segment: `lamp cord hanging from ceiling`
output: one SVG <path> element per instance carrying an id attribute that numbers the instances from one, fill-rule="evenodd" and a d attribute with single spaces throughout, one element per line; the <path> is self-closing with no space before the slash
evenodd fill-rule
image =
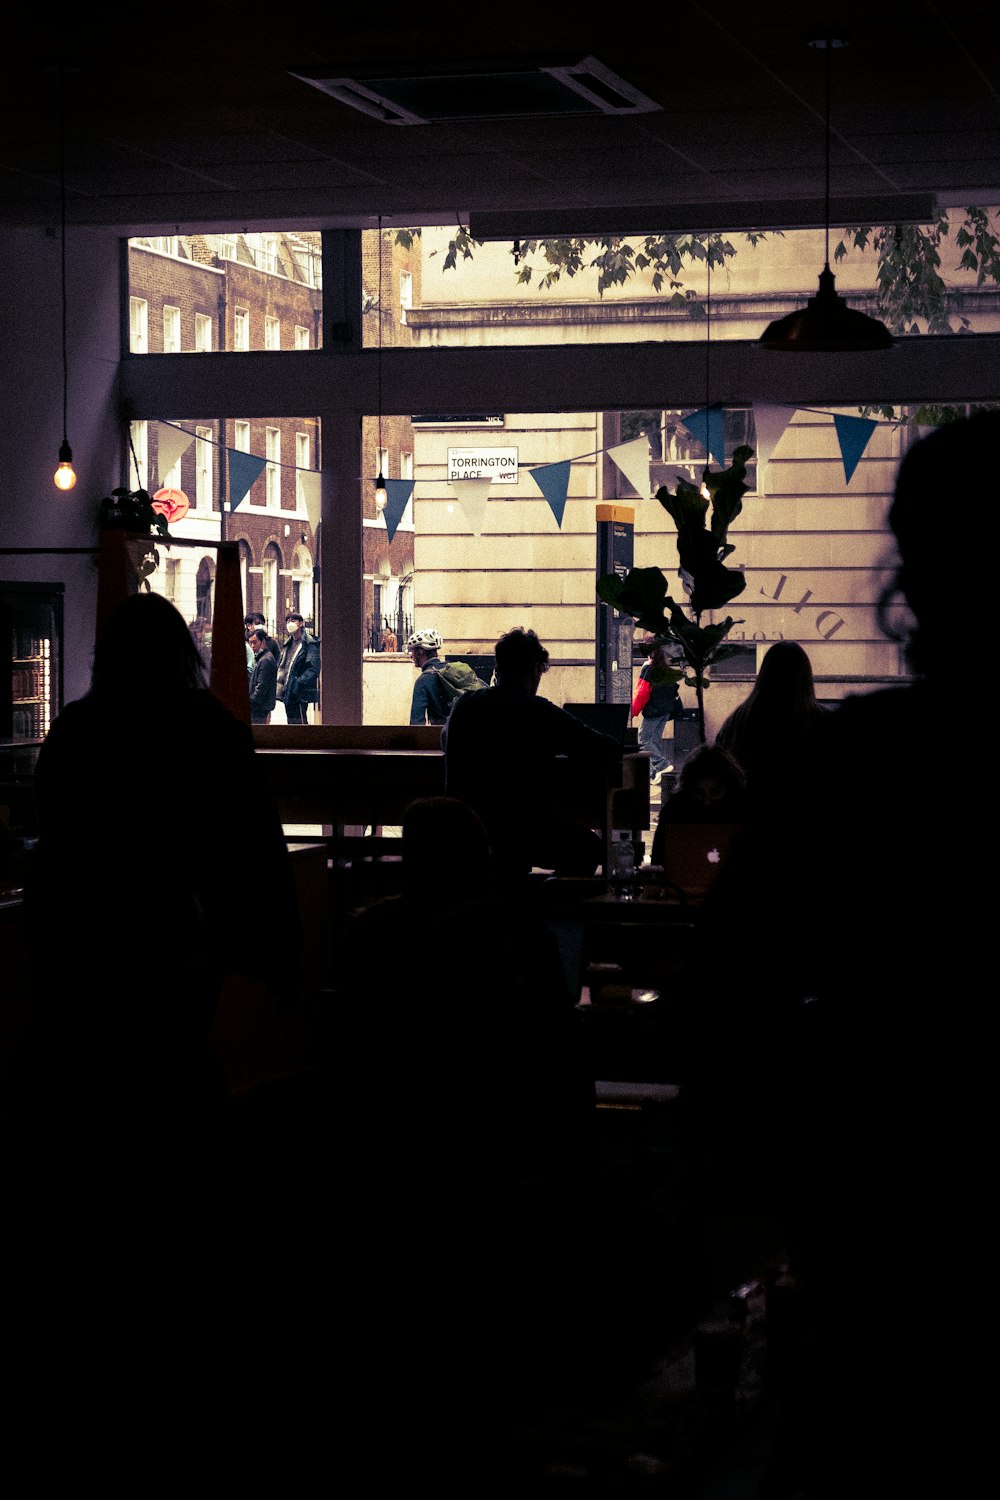
<path id="1" fill-rule="evenodd" d="M 68 365 L 66 245 L 65 98 L 65 67 L 60 63 L 58 69 L 58 128 L 60 195 L 60 268 L 61 314 L 62 396 L 63 436 L 58 452 L 59 463 L 53 481 L 60 490 L 69 490 L 75 485 L 77 477 L 72 465 L 72 450 L 68 441 Z"/>
<path id="2" fill-rule="evenodd" d="M 880 321 L 848 306 L 835 290 L 835 279 L 829 265 L 831 152 L 831 52 L 846 45 L 843 40 L 827 35 L 811 39 L 808 44 L 812 49 L 825 51 L 825 97 L 824 268 L 820 275 L 817 293 L 806 306 L 770 323 L 759 340 L 763 348 L 791 352 L 860 352 L 887 349 L 893 346 L 892 334 Z"/>
<path id="3" fill-rule="evenodd" d="M 378 511 L 384 510 L 387 501 L 387 494 L 382 459 L 382 354 L 383 332 L 382 324 L 383 312 L 382 304 L 383 286 L 383 238 L 382 219 L 380 214 L 378 220 L 378 285 L 375 305 L 378 324 L 377 353 L 377 476 L 375 484 L 375 504 Z"/>

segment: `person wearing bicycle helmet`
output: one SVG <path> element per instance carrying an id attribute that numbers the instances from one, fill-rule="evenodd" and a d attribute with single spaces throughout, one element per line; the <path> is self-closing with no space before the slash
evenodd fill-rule
<path id="1" fill-rule="evenodd" d="M 413 688 L 409 723 L 413 726 L 426 723 L 438 725 L 444 724 L 448 716 L 450 701 L 449 696 L 437 681 L 437 673 L 445 664 L 437 654 L 443 643 L 441 634 L 435 628 L 416 631 L 407 641 L 406 649 L 419 673 Z"/>

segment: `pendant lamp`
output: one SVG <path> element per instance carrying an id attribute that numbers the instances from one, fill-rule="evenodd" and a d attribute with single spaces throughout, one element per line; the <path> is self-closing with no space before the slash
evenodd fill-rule
<path id="1" fill-rule="evenodd" d="M 377 369 L 378 374 L 377 455 L 378 473 L 375 482 L 375 501 L 376 511 L 380 513 L 384 510 L 387 503 L 387 490 L 382 467 L 382 308 L 383 282 L 383 241 L 382 218 L 378 217 L 378 290 L 376 304 L 378 323 Z"/>
<path id="2" fill-rule="evenodd" d="M 65 114 L 64 71 L 60 64 L 58 77 L 60 203 L 60 267 L 63 437 L 58 450 L 58 466 L 53 476 L 56 487 L 64 492 L 75 487 L 77 478 L 73 465 L 73 456 L 67 433 L 68 380 L 67 331 L 66 225 Z"/>
<path id="3" fill-rule="evenodd" d="M 784 352 L 861 352 L 889 349 L 894 342 L 889 330 L 878 320 L 848 306 L 835 290 L 835 279 L 829 264 L 830 212 L 830 58 L 832 50 L 846 45 L 842 40 L 822 38 L 810 41 L 809 46 L 825 51 L 825 265 L 819 276 L 818 291 L 805 306 L 769 324 L 759 341 L 761 347 Z"/>

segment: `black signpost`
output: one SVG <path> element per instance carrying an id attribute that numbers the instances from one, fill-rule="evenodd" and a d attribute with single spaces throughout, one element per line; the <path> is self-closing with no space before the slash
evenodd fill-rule
<path id="1" fill-rule="evenodd" d="M 611 606 L 599 600 L 596 607 L 596 658 L 595 703 L 632 703 L 632 643 L 634 624 L 631 616 L 621 614 Z M 634 508 L 628 505 L 601 503 L 597 505 L 597 577 L 613 573 L 623 576 L 634 566 Z"/>

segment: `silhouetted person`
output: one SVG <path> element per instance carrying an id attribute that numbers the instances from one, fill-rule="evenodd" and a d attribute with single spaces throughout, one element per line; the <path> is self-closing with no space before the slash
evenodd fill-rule
<path id="1" fill-rule="evenodd" d="M 61 1119 L 68 1147 L 81 1131 L 104 1130 L 111 1157 L 140 1143 L 145 1129 L 181 1130 L 219 1102 L 220 1077 L 207 1049 L 222 980 L 228 973 L 277 977 L 274 948 L 254 943 L 244 901 L 248 870 L 294 932 L 297 918 L 282 828 L 253 751 L 250 732 L 206 689 L 199 654 L 181 614 L 156 594 L 137 594 L 115 609 L 96 647 L 91 692 L 62 711 L 40 750 L 35 779 L 40 840 L 27 900 L 29 939 L 39 954 L 31 1071 Z"/>
<path id="2" fill-rule="evenodd" d="M 610 768 L 621 757 L 621 747 L 609 736 L 600 734 L 537 693 L 542 677 L 548 669 L 548 653 L 534 632 L 517 627 L 500 638 L 495 647 L 496 686 L 461 697 L 454 706 L 444 735 L 448 793 L 466 800 L 483 817 L 498 866 L 509 873 L 527 873 L 532 866 L 554 869 L 557 874 L 592 875 L 601 861 L 601 843 L 594 831 L 553 810 L 556 757 L 566 756 L 584 784 L 590 779 L 603 786 Z"/>
<path id="3" fill-rule="evenodd" d="M 746 798 L 746 779 L 742 769 L 727 751 L 717 745 L 701 747 L 687 758 L 680 774 L 677 788 L 663 804 L 659 814 L 651 852 L 651 864 L 663 865 L 663 850 L 671 824 L 701 823 L 714 824 L 741 824 L 747 815 Z"/>
<path id="4" fill-rule="evenodd" d="M 1000 415 L 987 414 L 943 426 L 910 449 L 900 466 L 890 520 L 901 557 L 896 583 L 914 619 L 908 653 L 917 681 L 844 701 L 809 766 L 811 794 L 798 819 L 749 837 L 720 882 L 715 933 L 740 955 L 741 1005 L 758 1035 L 778 996 L 784 999 L 783 1023 L 766 1031 L 773 1066 L 757 1074 L 758 1104 L 744 1091 L 747 1115 L 777 1097 L 781 1106 L 766 1169 L 783 1203 L 810 1341 L 787 1405 L 788 1428 L 774 1458 L 770 1495 L 801 1485 L 809 1495 L 970 1493 L 991 1453 L 985 1436 L 992 1429 L 975 1371 L 996 1339 L 996 1316 L 984 1248 L 993 1235 L 995 1049 L 986 999 L 994 971 L 983 835 L 995 798 L 995 776 L 949 777 L 947 798 L 928 788 L 928 747 L 941 743 L 944 705 L 961 710 L 971 643 L 987 640 L 992 595 L 975 559 L 975 533 L 947 520 L 953 496 L 975 475 L 984 499 L 994 491 Z"/>
<path id="5" fill-rule="evenodd" d="M 828 715 L 816 698 L 810 659 L 804 649 L 795 641 L 779 641 L 769 648 L 763 658 L 755 684 L 747 699 L 728 717 L 717 734 L 716 743 L 731 754 L 745 772 L 750 800 L 762 813 L 793 806 L 798 792 L 799 771 L 815 752 L 817 741 L 829 724 Z"/>

